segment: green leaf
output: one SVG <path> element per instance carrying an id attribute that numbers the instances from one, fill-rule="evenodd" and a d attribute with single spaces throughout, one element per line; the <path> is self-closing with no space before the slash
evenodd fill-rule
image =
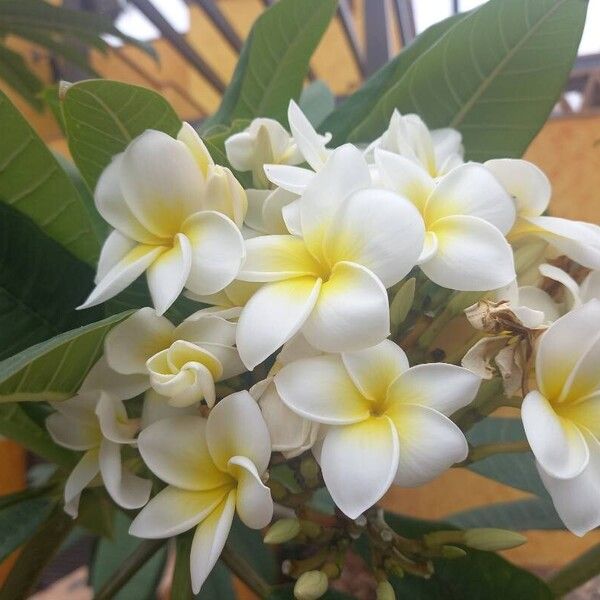
<path id="1" fill-rule="evenodd" d="M 349 135 L 350 141 L 365 141 L 377 136 L 385 129 L 395 107 L 403 113 L 417 112 L 431 128 L 449 126 L 461 130 L 468 158 L 481 161 L 497 156 L 520 157 L 547 118 L 558 99 L 575 59 L 585 20 L 587 4 L 584 0 L 490 0 L 451 28 L 438 42 L 414 61 L 404 75 L 387 90 L 356 123 Z"/>
<path id="2" fill-rule="evenodd" d="M 410 45 L 369 78 L 364 84 L 329 115 L 322 125 L 321 130 L 331 132 L 333 137 L 332 145 L 338 145 L 347 141 L 355 127 L 364 120 L 381 98 L 385 94 L 396 85 L 398 85 L 412 63 L 441 39 L 444 34 L 453 26 L 466 16 L 462 14 L 458 14 L 433 25 L 420 34 Z"/>
<path id="3" fill-rule="evenodd" d="M 244 557 L 258 574 L 266 581 L 270 583 L 276 581 L 280 572 L 279 566 L 274 554 L 268 546 L 263 543 L 262 536 L 259 531 L 247 528 L 236 516 L 233 522 L 229 536 L 228 543 L 235 549 L 237 553 Z"/>
<path id="4" fill-rule="evenodd" d="M 148 129 L 155 129 L 176 137 L 182 123 L 167 101 L 154 91 L 140 87 L 113 81 L 89 80 L 70 85 L 62 99 L 62 106 L 70 151 L 74 161 L 92 191 L 101 173 L 115 155 L 123 151 L 133 139 Z"/>
<path id="5" fill-rule="evenodd" d="M 104 487 L 98 488 L 88 488 L 83 491 L 80 499 L 77 520 L 77 525 L 85 529 L 95 535 L 108 538 L 113 539 L 115 526 L 115 516 L 118 511 L 114 503 L 107 493 Z"/>
<path id="6" fill-rule="evenodd" d="M 43 82 L 28 67 L 23 57 L 0 43 L 0 79 L 4 81 L 36 110 L 41 111 L 43 107 L 43 103 L 37 95 L 43 90 Z"/>
<path id="7" fill-rule="evenodd" d="M 28 450 L 49 461 L 66 468 L 72 468 L 78 460 L 77 454 L 58 445 L 52 440 L 46 429 L 34 422 L 26 413 L 18 403 L 0 405 L 0 435 L 16 441 Z"/>
<path id="8" fill-rule="evenodd" d="M 299 101 L 299 105 L 303 112 L 315 128 L 318 128 L 325 119 L 333 112 L 335 105 L 335 99 L 329 87 L 322 80 L 315 80 L 303 89 Z"/>
<path id="9" fill-rule="evenodd" d="M 132 520 L 119 510 L 115 516 L 115 532 L 113 540 L 101 539 L 97 544 L 91 567 L 90 581 L 95 593 L 99 591 L 105 583 L 109 581 L 113 575 L 130 555 L 138 548 L 143 541 L 127 534 Z M 113 598 L 117 600 L 149 600 L 153 597 L 164 566 L 166 553 L 163 548 L 153 556 L 130 580 Z"/>
<path id="10" fill-rule="evenodd" d="M 224 94 L 221 106 L 215 116 L 207 122 L 206 126 L 218 123 L 227 123 L 236 118 L 270 117 L 285 123 L 289 98 L 299 98 L 312 54 L 334 14 L 337 4 L 336 0 L 281 0 L 260 15 L 254 24 L 243 48 L 230 85 Z"/>
<path id="11" fill-rule="evenodd" d="M 0 362 L 0 402 L 35 400 L 57 401 L 69 398 L 78 389 L 89 370 L 101 355 L 104 338 L 111 328 L 132 313 L 124 312 L 59 335 L 49 340 L 28 348 L 20 353 Z"/>
<path id="12" fill-rule="evenodd" d="M 194 597 L 200 600 L 223 600 L 231 598 L 235 598 L 235 593 L 231 576 L 227 568 L 221 562 L 217 562 L 204 584 L 200 593 Z M 189 571 L 189 558 L 186 565 Z M 180 597 L 174 594 L 175 599 Z"/>
<path id="13" fill-rule="evenodd" d="M 57 506 L 49 517 L 35 535 L 25 545 L 17 561 L 11 570 L 4 584 L 0 590 L 0 600 L 22 600 L 29 597 L 37 582 L 42 572 L 59 549 L 64 541 L 72 530 L 75 524 L 72 518 L 64 513 L 62 506 Z"/>
<path id="14" fill-rule="evenodd" d="M 0 121 L 2 132 L 0 147 L 0 203 L 11 206 L 34 221 L 45 234 L 66 248 L 73 256 L 94 266 L 100 250 L 101 241 L 95 233 L 89 207 L 51 153 L 32 128 L 4 94 L 0 91 Z"/>
<path id="15" fill-rule="evenodd" d="M 0 560 L 4 560 L 8 555 L 33 536 L 38 528 L 49 516 L 57 501 L 44 495 L 25 499 L 20 502 L 13 503 L 0 510 Z"/>
<path id="16" fill-rule="evenodd" d="M 524 491 L 532 493 L 549 501 L 549 496 L 542 483 L 535 465 L 535 460 L 531 452 L 498 454 L 476 462 L 468 466 L 469 469 L 479 474 Z M 526 438 L 520 419 L 504 418 L 487 418 L 474 426 L 467 434 L 468 441 L 475 446 L 481 444 L 522 441 Z"/>
<path id="17" fill-rule="evenodd" d="M 409 598 L 413 600 L 454 600 L 458 599 L 479 600 L 488 600 L 492 598 L 501 598 L 505 600 L 551 600 L 553 596 L 546 584 L 534 575 L 513 565 L 495 553 L 467 549 L 467 556 L 457 559 L 442 559 L 434 560 L 434 575 L 428 580 L 408 575 L 401 579 L 393 577 L 391 581 L 398 598 Z M 386 513 L 386 520 L 391 527 L 400 534 L 409 538 L 419 537 L 430 531 L 453 529 L 446 523 L 423 521 Z"/>

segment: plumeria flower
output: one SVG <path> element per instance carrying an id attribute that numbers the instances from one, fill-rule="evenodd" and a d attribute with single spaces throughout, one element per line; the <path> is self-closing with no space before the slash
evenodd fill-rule
<path id="1" fill-rule="evenodd" d="M 274 378 L 284 365 L 300 359 L 316 356 L 323 354 L 311 346 L 302 335 L 298 335 L 284 345 L 268 375 L 265 379 L 256 383 L 249 391 L 258 402 L 269 431 L 273 450 L 281 452 L 286 459 L 295 457 L 310 449 L 315 445 L 322 428 L 320 424 L 303 417 L 288 408 L 281 399 L 274 383 Z"/>
<path id="2" fill-rule="evenodd" d="M 318 134 L 308 119 L 296 103 L 291 99 L 288 108 L 288 119 L 294 140 L 302 158 L 299 162 L 306 162 L 310 168 L 306 168 L 289 165 L 298 163 L 280 164 L 264 164 L 264 171 L 270 182 L 291 193 L 302 194 L 314 177 L 316 172 L 320 171 L 325 165 L 332 151 L 325 147 L 331 138 L 330 134 L 322 135 Z"/>
<path id="3" fill-rule="evenodd" d="M 424 250 L 419 259 L 420 267 L 427 277 L 440 286 L 461 291 L 487 291 L 508 285 L 515 277 L 512 251 L 504 236 L 512 227 L 515 217 L 514 205 L 506 192 L 484 167 L 475 163 L 466 163 L 455 168 L 436 180 L 422 166 L 403 156 L 383 150 L 376 149 L 375 158 L 383 185 L 411 200 L 420 212 L 425 223 L 426 233 Z"/>
<path id="4" fill-rule="evenodd" d="M 247 190 L 248 206 L 248 210 L 245 221 L 246 228 L 243 230 L 245 238 L 254 237 L 258 235 L 285 234 L 289 234 L 283 215 L 284 207 L 297 200 L 298 196 L 282 188 L 277 188 L 273 190 Z M 250 233 L 246 232 L 250 229 Z"/>
<path id="5" fill-rule="evenodd" d="M 473 400 L 481 380 L 469 371 L 453 365 L 438 363 L 420 365 L 410 368 L 405 353 L 391 341 L 386 340 L 375 346 L 362 351 L 303 359 L 284 366 L 274 379 L 280 396 L 286 405 L 299 415 L 327 426 L 318 458 L 326 486 L 338 507 L 350 518 L 355 518 L 380 499 L 393 483 L 403 486 L 417 486 L 433 479 L 453 464 L 466 458 L 468 447 L 463 432 L 447 417 Z"/>
<path id="6" fill-rule="evenodd" d="M 219 293 L 207 295 L 195 294 L 189 291 L 185 291 L 185 296 L 195 301 L 221 308 L 228 308 L 243 307 L 262 284 L 242 281 L 238 280 L 234 280 Z"/>
<path id="7" fill-rule="evenodd" d="M 105 339 L 105 354 L 107 362 L 115 372 L 127 375 L 146 375 L 147 385 L 163 396 L 165 402 L 177 407 L 185 407 L 203 400 L 211 407 L 215 401 L 215 382 L 230 378 L 246 371 L 234 346 L 236 325 L 234 321 L 239 315 L 240 309 L 236 308 L 229 309 L 209 308 L 200 310 L 186 319 L 178 326 L 173 325 L 166 317 L 158 315 L 150 308 L 142 308 L 111 330 Z"/>
<path id="8" fill-rule="evenodd" d="M 198 294 L 213 294 L 220 291 L 234 279 L 244 259 L 243 238 L 237 226 L 221 209 L 230 212 L 230 198 L 208 197 L 207 192 L 222 193 L 228 187 L 214 184 L 209 190 L 198 162 L 198 153 L 183 142 L 158 131 L 148 130 L 132 142 L 123 153 L 117 155 L 101 175 L 94 194 L 97 210 L 114 229 L 105 241 L 99 261 L 95 288 L 80 309 L 104 302 L 119 293 L 145 272 L 153 303 L 158 313 L 162 314 L 176 299 L 184 287 Z M 189 141 L 190 135 L 186 128 L 184 138 Z"/>
<path id="9" fill-rule="evenodd" d="M 377 149 L 385 150 L 400 155 L 426 170 L 431 177 L 436 178 L 447 174 L 454 168 L 463 163 L 464 149 L 462 145 L 462 137 L 459 131 L 451 128 L 445 128 L 430 131 L 420 117 L 415 114 L 402 115 L 396 108 L 393 113 L 387 130 L 367 148 L 366 152 L 369 157 Z"/>
<path id="10" fill-rule="evenodd" d="M 242 309 L 236 334 L 237 347 L 245 365 L 252 370 L 300 330 L 315 349 L 331 352 L 363 348 L 378 343 L 389 335 L 389 309 L 386 289 L 401 280 L 414 266 L 422 248 L 424 232 L 422 219 L 411 203 L 390 191 L 369 188 L 371 181 L 368 167 L 360 151 L 349 144 L 335 150 L 324 167 L 316 175 L 302 197 L 299 206 L 297 229 L 301 235 L 275 235 L 255 237 L 246 241 L 247 259 L 238 277 L 244 281 L 265 282 Z"/>
<path id="11" fill-rule="evenodd" d="M 495 159 L 486 162 L 484 166 L 497 178 L 514 200 L 517 212 L 517 220 L 509 235 L 511 241 L 520 239 L 525 236 L 534 236 L 543 239 L 562 253 L 583 266 L 593 269 L 600 269 L 600 227 L 593 224 L 542 215 L 548 208 L 551 196 L 551 185 L 545 174 L 533 164 L 519 159 Z"/>
<path id="12" fill-rule="evenodd" d="M 552 497 L 556 509 L 566 527 L 579 536 L 600 525 L 600 430 L 598 417 L 600 408 L 600 302 L 594 299 L 557 320 L 544 334 L 539 344 L 535 369 L 537 389 L 528 393 L 522 404 L 522 418 L 528 441 L 535 456 L 542 481 Z"/>
<path id="13" fill-rule="evenodd" d="M 226 542 L 235 511 L 246 526 L 256 529 L 264 528 L 270 521 L 274 510 L 269 488 L 263 482 L 270 457 L 271 447 L 268 431 L 257 404 L 246 391 L 230 395 L 219 402 L 206 419 L 199 416 L 187 416 L 161 420 L 146 428 L 139 436 L 139 449 L 144 461 L 153 473 L 169 485 L 155 496 L 133 521 L 129 534 L 144 538 L 170 538 L 195 527 L 190 559 L 193 592 L 197 594 L 216 562 Z"/>
<path id="14" fill-rule="evenodd" d="M 52 438 L 58 445 L 85 453 L 67 479 L 64 492 L 65 512 L 74 518 L 77 518 L 80 495 L 85 488 L 93 484 L 99 474 L 109 494 L 118 505 L 128 509 L 136 509 L 146 504 L 150 495 L 151 482 L 135 475 L 121 463 L 121 445 L 134 446 L 138 423 L 128 418 L 126 410 L 121 399 L 102 391 L 82 392 L 70 399 L 51 404 L 57 410 L 46 419 L 46 426 Z"/>

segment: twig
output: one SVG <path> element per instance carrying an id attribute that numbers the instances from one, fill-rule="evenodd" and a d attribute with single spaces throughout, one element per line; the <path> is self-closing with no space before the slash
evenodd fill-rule
<path id="1" fill-rule="evenodd" d="M 252 590 L 258 597 L 263 599 L 267 598 L 272 592 L 271 586 L 256 572 L 244 558 L 235 551 L 229 543 L 227 543 L 221 555 L 221 558 L 228 568 Z"/>

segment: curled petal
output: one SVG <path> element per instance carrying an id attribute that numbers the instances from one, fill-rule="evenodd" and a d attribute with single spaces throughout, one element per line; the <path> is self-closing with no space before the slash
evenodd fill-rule
<path id="1" fill-rule="evenodd" d="M 135 440 L 135 436 L 138 427 L 136 422 L 128 419 L 127 413 L 122 401 L 116 399 L 105 392 L 101 392 L 96 407 L 96 413 L 102 434 L 106 439 L 117 444 L 132 444 Z"/>
<path id="2" fill-rule="evenodd" d="M 73 470 L 66 481 L 64 493 L 65 504 L 64 511 L 75 519 L 78 515 L 78 509 L 81 493 L 94 479 L 99 472 L 98 449 L 96 448 L 85 453 Z"/>
<path id="3" fill-rule="evenodd" d="M 288 120 L 292 134 L 300 152 L 312 169 L 316 171 L 323 167 L 327 159 L 329 152 L 325 147 L 327 139 L 317 133 L 298 105 L 292 100 L 290 100 L 288 111 Z"/>
<path id="4" fill-rule="evenodd" d="M 243 456 L 237 456 L 229 459 L 228 470 L 237 479 L 236 506 L 237 513 L 244 524 L 252 529 L 260 529 L 267 526 L 273 517 L 273 502 L 269 488 L 263 484 L 254 464 L 247 458 Z"/>
<path id="5" fill-rule="evenodd" d="M 299 167 L 293 166 L 273 164 L 264 164 L 264 171 L 266 176 L 270 182 L 287 191 L 296 194 L 302 194 L 311 183 L 315 177 L 315 173 L 311 170 Z"/>

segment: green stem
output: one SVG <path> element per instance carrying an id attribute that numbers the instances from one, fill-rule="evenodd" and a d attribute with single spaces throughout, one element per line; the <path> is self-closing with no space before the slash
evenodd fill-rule
<path id="1" fill-rule="evenodd" d="M 575 589 L 600 573 L 600 544 L 598 544 L 570 563 L 548 580 L 548 584 L 555 597 L 560 598 Z"/>
<path id="2" fill-rule="evenodd" d="M 260 576 L 240 554 L 235 551 L 229 543 L 227 543 L 221 555 L 221 559 L 231 571 L 251 589 L 259 598 L 266 599 L 272 592 L 271 586 Z"/>
<path id="3" fill-rule="evenodd" d="M 513 442 L 484 444 L 471 448 L 468 456 L 466 460 L 456 466 L 465 466 L 484 459 L 490 456 L 498 454 L 530 452 L 530 446 L 526 440 Z"/>
<path id="4" fill-rule="evenodd" d="M 95 597 L 95 600 L 111 600 L 130 580 L 154 555 L 159 549 L 163 547 L 165 540 L 159 539 L 157 540 L 145 540 L 126 558 L 117 572 L 113 574 L 110 580 L 103 586 Z"/>

